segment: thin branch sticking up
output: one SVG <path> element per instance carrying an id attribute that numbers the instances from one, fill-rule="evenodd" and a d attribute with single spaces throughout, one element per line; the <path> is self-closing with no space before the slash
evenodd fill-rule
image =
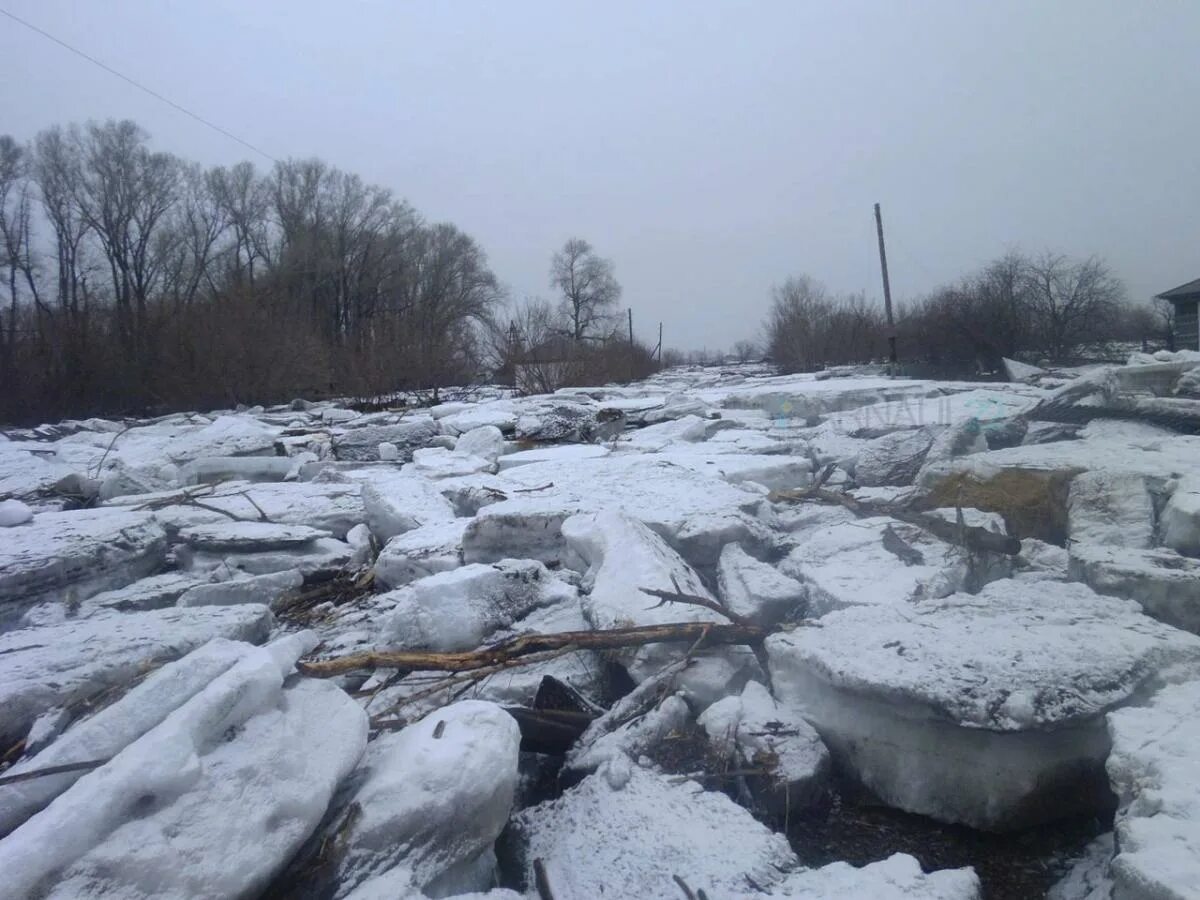
<path id="1" fill-rule="evenodd" d="M 676 578 L 672 576 L 673 591 L 649 588 L 639 588 L 642 593 L 659 598 L 660 602 L 649 609 L 656 609 L 668 603 L 679 603 L 698 606 L 712 610 L 737 625 L 754 627 L 754 622 L 736 613 L 717 601 L 682 591 Z"/>

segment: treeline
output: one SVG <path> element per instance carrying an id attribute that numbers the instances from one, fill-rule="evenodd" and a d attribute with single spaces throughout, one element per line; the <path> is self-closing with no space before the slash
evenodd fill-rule
<path id="1" fill-rule="evenodd" d="M 478 243 L 451 224 L 429 222 L 391 192 L 317 160 L 287 160 L 262 173 L 249 163 L 207 168 L 149 148 L 147 135 L 131 121 L 48 128 L 27 145 L 0 136 L 0 225 L 7 299 L 0 310 L 0 421 L 37 421 L 73 415 L 120 413 L 286 400 L 292 396 L 365 395 L 467 382 L 477 374 L 503 290 Z"/>
<path id="2" fill-rule="evenodd" d="M 1170 312 L 1166 309 L 1130 303 L 1123 284 L 1100 258 L 1076 260 L 1051 252 L 1033 256 L 1010 252 L 956 283 L 897 309 L 895 330 L 901 363 L 960 377 L 999 370 L 1003 357 L 1033 361 L 1073 362 L 1088 358 L 1110 343 L 1135 341 L 1166 345 L 1170 339 Z M 807 275 L 789 279 L 775 289 L 764 333 L 767 354 L 786 371 L 813 371 L 826 366 L 888 359 L 888 328 L 883 309 L 860 295 L 834 295 Z"/>

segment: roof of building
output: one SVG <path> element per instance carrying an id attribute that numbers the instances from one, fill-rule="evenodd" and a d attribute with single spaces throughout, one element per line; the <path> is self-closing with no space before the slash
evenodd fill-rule
<path id="1" fill-rule="evenodd" d="M 1160 298 L 1170 300 L 1178 300 L 1191 299 L 1200 297 L 1200 278 L 1199 278 L 1157 295 Z"/>

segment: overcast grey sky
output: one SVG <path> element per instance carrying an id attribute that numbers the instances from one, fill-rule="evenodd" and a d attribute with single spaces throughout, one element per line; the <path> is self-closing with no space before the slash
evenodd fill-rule
<path id="1" fill-rule="evenodd" d="M 786 2 L 393 2 L 281 0 L 0 0 L 1 5 L 278 157 L 315 155 L 393 189 L 430 219 L 452 221 L 478 239 L 515 298 L 547 294 L 548 257 L 569 235 L 583 236 L 614 261 L 639 332 L 646 338 L 663 319 L 668 347 L 724 347 L 757 334 L 772 284 L 806 271 L 834 289 L 880 295 L 872 203 L 883 203 L 894 295 L 908 299 L 956 277 L 1011 247 L 1105 256 L 1138 299 L 1200 276 L 1200 4 L 1197 0 L 969 2 Z M 0 130 L 24 140 L 51 123 L 129 117 L 150 130 L 156 146 L 205 163 L 230 163 L 251 153 L 4 17 L 0 17 Z"/>

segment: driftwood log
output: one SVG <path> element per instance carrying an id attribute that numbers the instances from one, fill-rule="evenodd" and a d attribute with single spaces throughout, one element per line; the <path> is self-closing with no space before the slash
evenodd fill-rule
<path id="1" fill-rule="evenodd" d="M 684 622 L 611 629 L 522 635 L 492 646 L 470 651 L 446 652 L 412 650 L 370 651 L 322 660 L 297 662 L 297 670 L 312 677 L 333 677 L 350 671 L 389 668 L 418 671 L 466 672 L 503 665 L 532 654 L 562 649 L 607 650 L 665 642 L 685 642 L 697 647 L 727 644 L 756 644 L 765 639 L 771 630 L 749 625 L 696 622 Z"/>

